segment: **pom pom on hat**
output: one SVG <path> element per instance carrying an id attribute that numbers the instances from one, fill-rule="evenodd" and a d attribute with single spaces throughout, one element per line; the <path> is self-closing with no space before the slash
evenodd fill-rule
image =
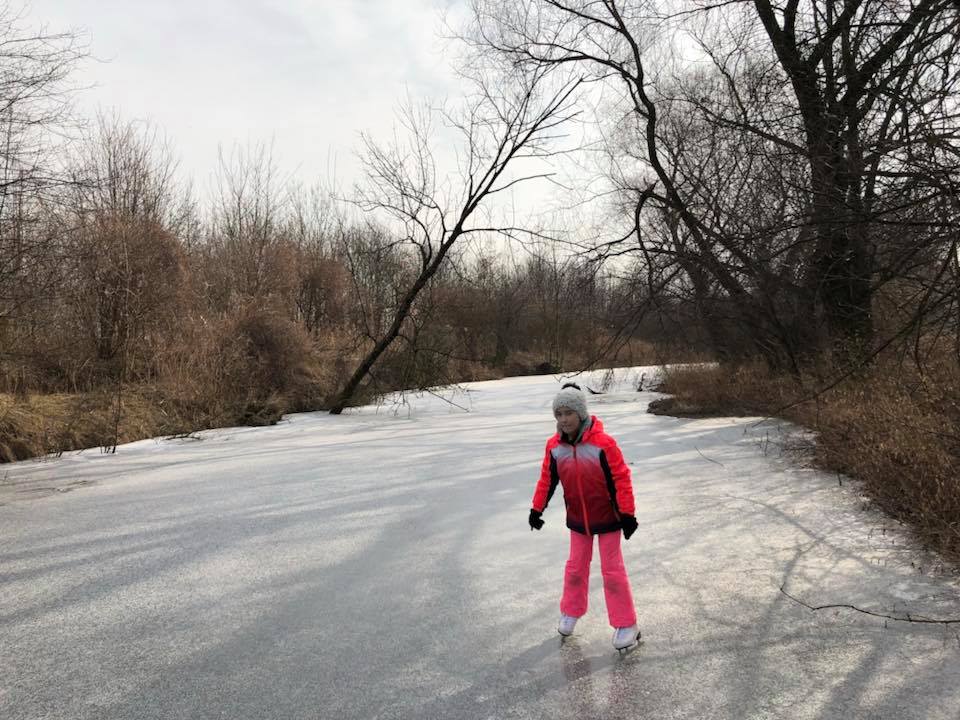
<path id="1" fill-rule="evenodd" d="M 573 383 L 567 383 L 553 399 L 552 408 L 555 417 L 559 408 L 566 407 L 577 413 L 582 422 L 590 417 L 587 408 L 586 397 L 577 385 Z"/>

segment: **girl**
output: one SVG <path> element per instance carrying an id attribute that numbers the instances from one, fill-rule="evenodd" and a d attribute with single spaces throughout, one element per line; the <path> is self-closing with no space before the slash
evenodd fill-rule
<path id="1" fill-rule="evenodd" d="M 614 439 L 605 433 L 601 421 L 587 412 L 586 398 L 575 383 L 567 383 L 552 401 L 558 432 L 548 440 L 539 480 L 536 486 L 528 521 L 532 530 L 540 530 L 545 522 L 541 518 L 559 482 L 562 486 L 567 513 L 566 525 L 570 530 L 570 554 L 566 564 L 558 632 L 564 636 L 572 635 L 577 620 L 587 611 L 588 586 L 593 547 L 593 536 L 597 534 L 608 619 L 614 629 L 613 644 L 618 651 L 636 644 L 640 638 L 630 583 L 624 566 L 620 543 L 620 531 L 627 540 L 637 530 L 630 472 Z"/>

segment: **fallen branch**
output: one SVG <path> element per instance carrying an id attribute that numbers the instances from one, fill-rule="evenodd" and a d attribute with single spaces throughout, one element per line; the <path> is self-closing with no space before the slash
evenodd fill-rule
<path id="1" fill-rule="evenodd" d="M 457 403 L 452 400 L 441 395 L 426 387 L 423 391 L 463 411 L 468 413 L 472 410 Z"/>
<path id="2" fill-rule="evenodd" d="M 864 614 L 885 619 L 905 622 L 943 625 L 960 624 L 960 618 L 956 619 L 933 619 L 920 616 L 915 616 L 907 613 L 903 616 L 898 616 L 879 613 L 863 609 L 851 604 L 830 604 L 818 606 L 813 606 L 791 595 L 781 585 L 780 592 L 793 601 L 813 611 L 835 608 L 842 609 L 849 609 Z"/>
<path id="3" fill-rule="evenodd" d="M 710 462 L 718 465 L 721 467 L 725 467 L 723 463 L 706 456 L 701 451 L 695 444 L 694 448 L 702 458 Z"/>

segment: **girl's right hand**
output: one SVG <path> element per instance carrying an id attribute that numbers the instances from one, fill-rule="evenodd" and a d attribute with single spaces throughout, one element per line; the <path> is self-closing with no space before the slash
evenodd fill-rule
<path id="1" fill-rule="evenodd" d="M 541 519 L 542 513 L 532 508 L 530 511 L 528 520 L 531 530 L 540 530 L 543 526 L 545 522 Z"/>

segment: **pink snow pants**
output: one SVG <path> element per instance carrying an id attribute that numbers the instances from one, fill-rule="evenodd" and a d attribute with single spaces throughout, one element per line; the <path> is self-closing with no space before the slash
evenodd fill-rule
<path id="1" fill-rule="evenodd" d="M 620 531 L 597 534 L 607 612 L 610 625 L 615 628 L 628 627 L 636 623 L 636 613 L 630 584 L 623 561 Z M 581 617 L 586 613 L 588 605 L 588 589 L 593 547 L 593 536 L 570 531 L 570 553 L 565 568 L 564 586 L 560 606 L 561 613 L 575 617 Z"/>

